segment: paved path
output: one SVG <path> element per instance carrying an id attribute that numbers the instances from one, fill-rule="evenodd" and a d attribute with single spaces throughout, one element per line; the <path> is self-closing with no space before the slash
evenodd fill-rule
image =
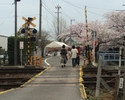
<path id="1" fill-rule="evenodd" d="M 68 60 L 66 67 L 62 68 L 61 67 L 59 61 L 60 61 L 60 57 L 56 56 L 54 57 L 52 57 L 48 58 L 47 62 L 51 65 L 51 67 L 47 67 L 47 70 L 44 72 L 42 72 L 33 79 L 32 80 L 32 81 L 24 85 L 23 87 L 15 89 L 11 91 L 1 94 L 0 95 L 0 99 L 3 100 L 86 100 L 81 97 L 79 82 L 79 66 L 76 66 L 74 69 L 71 65 L 71 59 Z M 82 60 L 81 63 L 82 65 Z"/>

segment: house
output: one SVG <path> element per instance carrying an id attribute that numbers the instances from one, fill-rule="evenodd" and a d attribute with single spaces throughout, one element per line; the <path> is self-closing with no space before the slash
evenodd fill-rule
<path id="1" fill-rule="evenodd" d="M 3 50 L 4 48 L 6 52 L 7 50 L 8 38 L 7 36 L 0 35 L 0 48 L 1 46 Z"/>

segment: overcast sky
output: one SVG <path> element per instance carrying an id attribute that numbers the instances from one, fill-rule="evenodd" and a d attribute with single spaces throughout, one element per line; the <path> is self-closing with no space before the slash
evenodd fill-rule
<path id="1" fill-rule="evenodd" d="M 81 22 L 85 23 L 85 15 L 84 10 L 86 5 L 87 9 L 87 15 L 88 21 L 93 21 L 98 20 L 101 22 L 105 21 L 104 20 L 104 16 L 103 15 L 108 12 L 110 12 L 114 10 L 125 10 L 125 6 L 122 6 L 125 2 L 124 0 L 42 0 L 43 7 L 42 8 L 42 29 L 44 29 L 48 31 L 52 31 L 52 22 L 57 16 L 57 9 L 54 7 L 57 7 L 59 5 L 61 7 L 59 11 L 61 11 L 60 12 L 59 16 L 65 19 L 67 23 L 68 27 L 70 24 L 70 20 L 76 19 L 71 23 L 73 24 L 77 24 L 75 23 Z M 12 36 L 16 33 L 14 33 L 15 23 L 14 24 L 15 16 L 15 9 L 14 0 L 0 0 L 0 35 L 8 36 Z M 19 30 L 19 29 L 25 22 L 22 18 L 23 16 L 27 18 L 30 17 L 36 17 L 36 20 L 33 21 L 34 24 L 36 24 L 36 29 L 39 30 L 39 4 L 40 0 L 21 0 L 21 1 L 17 3 L 17 22 L 17 30 Z"/>

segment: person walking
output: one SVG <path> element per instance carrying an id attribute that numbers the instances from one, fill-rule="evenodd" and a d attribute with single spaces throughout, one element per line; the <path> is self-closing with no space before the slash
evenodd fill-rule
<path id="1" fill-rule="evenodd" d="M 65 67 L 68 59 L 67 58 L 67 50 L 65 49 L 65 45 L 63 45 L 61 50 L 60 53 L 61 57 L 61 61 L 60 61 L 62 69 L 64 67 Z"/>
<path id="2" fill-rule="evenodd" d="M 67 56 L 69 60 L 71 57 L 71 48 L 68 48 L 67 52 Z"/>
<path id="3" fill-rule="evenodd" d="M 81 51 L 79 46 L 78 45 L 76 49 L 78 50 L 78 51 L 76 59 L 76 65 L 78 65 L 79 67 L 80 61 L 80 53 Z"/>
<path id="4" fill-rule="evenodd" d="M 76 65 L 76 60 L 78 51 L 73 44 L 71 52 L 72 63 L 72 66 L 75 67 Z"/>

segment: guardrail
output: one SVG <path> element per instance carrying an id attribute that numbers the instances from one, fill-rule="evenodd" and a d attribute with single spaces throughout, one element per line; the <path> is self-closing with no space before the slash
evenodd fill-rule
<path id="1" fill-rule="evenodd" d="M 109 51 L 111 52 L 108 51 L 106 52 L 100 52 L 98 53 L 98 57 L 101 56 L 102 56 L 102 66 L 104 66 L 104 63 L 108 61 L 109 62 L 119 61 L 119 52 L 114 51 L 114 52 Z M 121 61 L 124 61 L 124 59 L 121 59 Z"/>

